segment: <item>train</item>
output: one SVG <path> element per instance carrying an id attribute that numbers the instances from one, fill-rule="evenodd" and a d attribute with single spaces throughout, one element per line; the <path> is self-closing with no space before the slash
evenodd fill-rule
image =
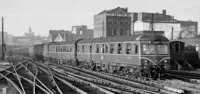
<path id="1" fill-rule="evenodd" d="M 185 42 L 177 40 L 175 41 L 170 41 L 165 37 L 161 35 L 157 35 L 139 34 L 140 35 L 123 36 L 119 36 L 102 38 L 80 39 L 72 41 L 57 42 L 53 42 L 35 45 L 28 48 L 24 49 L 23 54 L 28 56 L 33 57 L 44 62 L 48 61 L 60 64 L 66 64 L 74 66 L 83 67 L 87 69 L 112 73 L 116 73 L 122 75 L 134 75 L 135 77 L 156 78 L 160 78 L 165 70 L 188 69 L 193 69 L 192 65 L 189 61 L 194 59 L 188 57 L 188 53 L 194 52 L 189 46 L 185 46 Z"/>

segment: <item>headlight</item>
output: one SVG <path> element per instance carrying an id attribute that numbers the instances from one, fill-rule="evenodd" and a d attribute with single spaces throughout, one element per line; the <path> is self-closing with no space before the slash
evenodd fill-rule
<path id="1" fill-rule="evenodd" d="M 167 63 L 167 60 L 164 60 L 165 63 Z"/>

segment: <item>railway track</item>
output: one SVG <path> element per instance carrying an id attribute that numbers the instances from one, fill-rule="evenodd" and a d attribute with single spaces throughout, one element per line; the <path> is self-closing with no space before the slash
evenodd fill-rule
<path id="1" fill-rule="evenodd" d="M 198 84 L 190 84 L 192 85 L 179 84 L 185 82 L 177 81 L 180 83 L 173 82 L 175 80 L 169 81 L 160 81 L 162 80 L 156 81 L 146 81 L 141 79 L 137 79 L 133 77 L 124 76 L 120 75 L 94 71 L 84 69 L 76 67 L 66 65 L 62 65 L 53 63 L 42 63 L 35 61 L 31 59 L 22 59 L 24 60 L 15 61 L 19 63 L 13 63 L 13 67 L 6 69 L 8 70 L 1 71 L 0 76 L 4 79 L 6 77 L 11 80 L 19 90 L 18 91 L 24 93 L 22 92 L 26 92 L 26 94 L 42 94 L 46 92 L 48 94 L 68 94 L 66 93 L 75 94 L 134 94 L 132 93 L 158 94 L 162 93 L 166 94 L 189 93 L 199 93 L 200 85 Z M 24 82 L 21 82 L 21 86 L 19 80 Z M 31 88 L 26 88 L 29 86 Z"/>
<path id="2" fill-rule="evenodd" d="M 173 88 L 170 89 L 165 87 L 161 88 L 160 86 L 155 86 L 155 84 L 145 82 L 141 83 L 141 80 L 139 83 L 138 81 L 125 79 L 122 77 L 117 76 L 109 75 L 105 73 L 101 73 L 92 71 L 79 68 L 76 68 L 68 66 L 63 67 L 63 66 L 64 65 L 60 66 L 53 64 L 54 67 L 51 68 L 54 69 L 57 67 L 57 69 L 62 69 L 66 72 L 62 75 L 71 75 L 81 79 L 86 80 L 92 82 L 96 84 L 102 85 L 103 83 L 104 87 L 106 85 L 108 86 L 109 84 L 110 88 L 113 88 L 118 89 L 118 91 L 125 91 L 135 93 L 153 93 L 151 94 L 160 93 L 178 93 L 183 92 L 182 90 Z M 73 73 L 75 74 L 72 74 Z"/>
<path id="3" fill-rule="evenodd" d="M 71 84 L 65 79 L 61 77 L 54 75 L 50 72 L 36 65 L 29 61 L 19 60 L 15 60 L 12 65 L 13 67 L 10 68 L 6 70 L 1 71 L 0 74 L 2 81 L 6 80 L 5 79 L 9 82 L 18 90 L 19 94 L 58 94 L 69 94 L 67 93 L 74 94 L 88 94 L 88 93 L 84 92 L 73 85 L 75 83 Z M 92 92 L 92 89 L 88 87 L 88 92 L 89 92 L 89 88 Z M 75 85 L 79 86 L 80 84 L 78 83 Z M 94 94 L 95 92 L 91 93 L 90 94 Z M 95 91 L 94 89 L 93 91 Z"/>

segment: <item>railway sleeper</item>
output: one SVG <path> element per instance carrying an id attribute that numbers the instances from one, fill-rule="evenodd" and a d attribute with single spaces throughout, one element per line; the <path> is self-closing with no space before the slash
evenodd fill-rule
<path id="1" fill-rule="evenodd" d="M 97 86 L 94 84 L 80 79 L 73 77 L 74 78 L 63 76 L 65 74 L 62 75 L 58 74 L 54 74 L 56 75 L 65 79 L 66 79 L 77 82 L 81 84 L 83 84 L 87 85 L 96 90 L 103 93 L 108 94 L 114 94 L 114 93 L 99 87 L 100 86 Z"/>
<path id="2" fill-rule="evenodd" d="M 170 93 L 168 92 L 172 93 L 175 91 L 168 90 L 167 89 L 163 87 L 161 90 L 161 88 L 159 89 L 152 87 L 148 87 L 147 85 L 147 87 L 141 84 L 140 86 L 139 84 L 140 88 L 142 88 L 154 91 L 157 90 L 158 91 L 167 93 L 166 92 Z M 99 74 L 99 73 L 87 70 L 81 69 L 82 72 L 83 70 L 86 71 L 92 72 L 98 75 L 102 75 L 101 76 L 104 74 Z M 109 76 L 106 75 L 106 77 L 113 80 L 114 78 L 116 80 L 120 78 L 117 78 Z M 125 81 L 125 83 L 130 83 L 128 84 L 132 83 L 129 81 Z M 119 82 L 122 81 L 123 83 L 123 79 L 120 79 Z M 180 90 L 181 89 L 176 89 L 176 90 Z M 152 85 L 154 86 L 153 83 Z M 78 70 L 80 70 L 79 68 Z M 175 90 L 175 88 L 173 89 Z M 76 67 L 76 69 L 77 69 L 77 68 Z M 141 79 L 141 81 L 142 81 L 142 80 Z M 154 89 L 155 89 L 156 90 L 154 90 Z"/>
<path id="3" fill-rule="evenodd" d="M 67 73 L 69 77 L 71 75 L 73 77 L 77 77 L 81 79 L 86 80 L 90 82 L 93 82 L 94 83 L 103 85 L 112 87 L 117 88 L 124 91 L 124 90 L 128 90 L 129 92 L 138 93 L 153 93 L 151 92 L 137 88 L 132 88 L 134 87 L 127 86 L 123 84 L 121 84 L 107 80 L 95 77 L 97 78 L 95 79 L 94 79 L 86 77 L 81 76 L 71 73 L 68 72 L 69 73 Z"/>

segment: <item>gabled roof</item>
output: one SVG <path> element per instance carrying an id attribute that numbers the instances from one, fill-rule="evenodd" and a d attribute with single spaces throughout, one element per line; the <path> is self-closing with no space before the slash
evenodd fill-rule
<path id="1" fill-rule="evenodd" d="M 128 14 L 127 9 L 128 8 L 122 8 L 118 7 L 116 8 L 108 10 L 105 10 L 99 13 L 98 15 L 109 13 L 113 13 L 122 14 Z"/>
<path id="2" fill-rule="evenodd" d="M 49 33 L 51 35 L 52 39 L 52 41 L 56 41 L 55 40 L 58 36 L 59 35 L 62 39 L 66 40 L 64 39 L 65 35 L 65 34 L 69 33 L 69 31 L 61 30 L 50 30 Z"/>

